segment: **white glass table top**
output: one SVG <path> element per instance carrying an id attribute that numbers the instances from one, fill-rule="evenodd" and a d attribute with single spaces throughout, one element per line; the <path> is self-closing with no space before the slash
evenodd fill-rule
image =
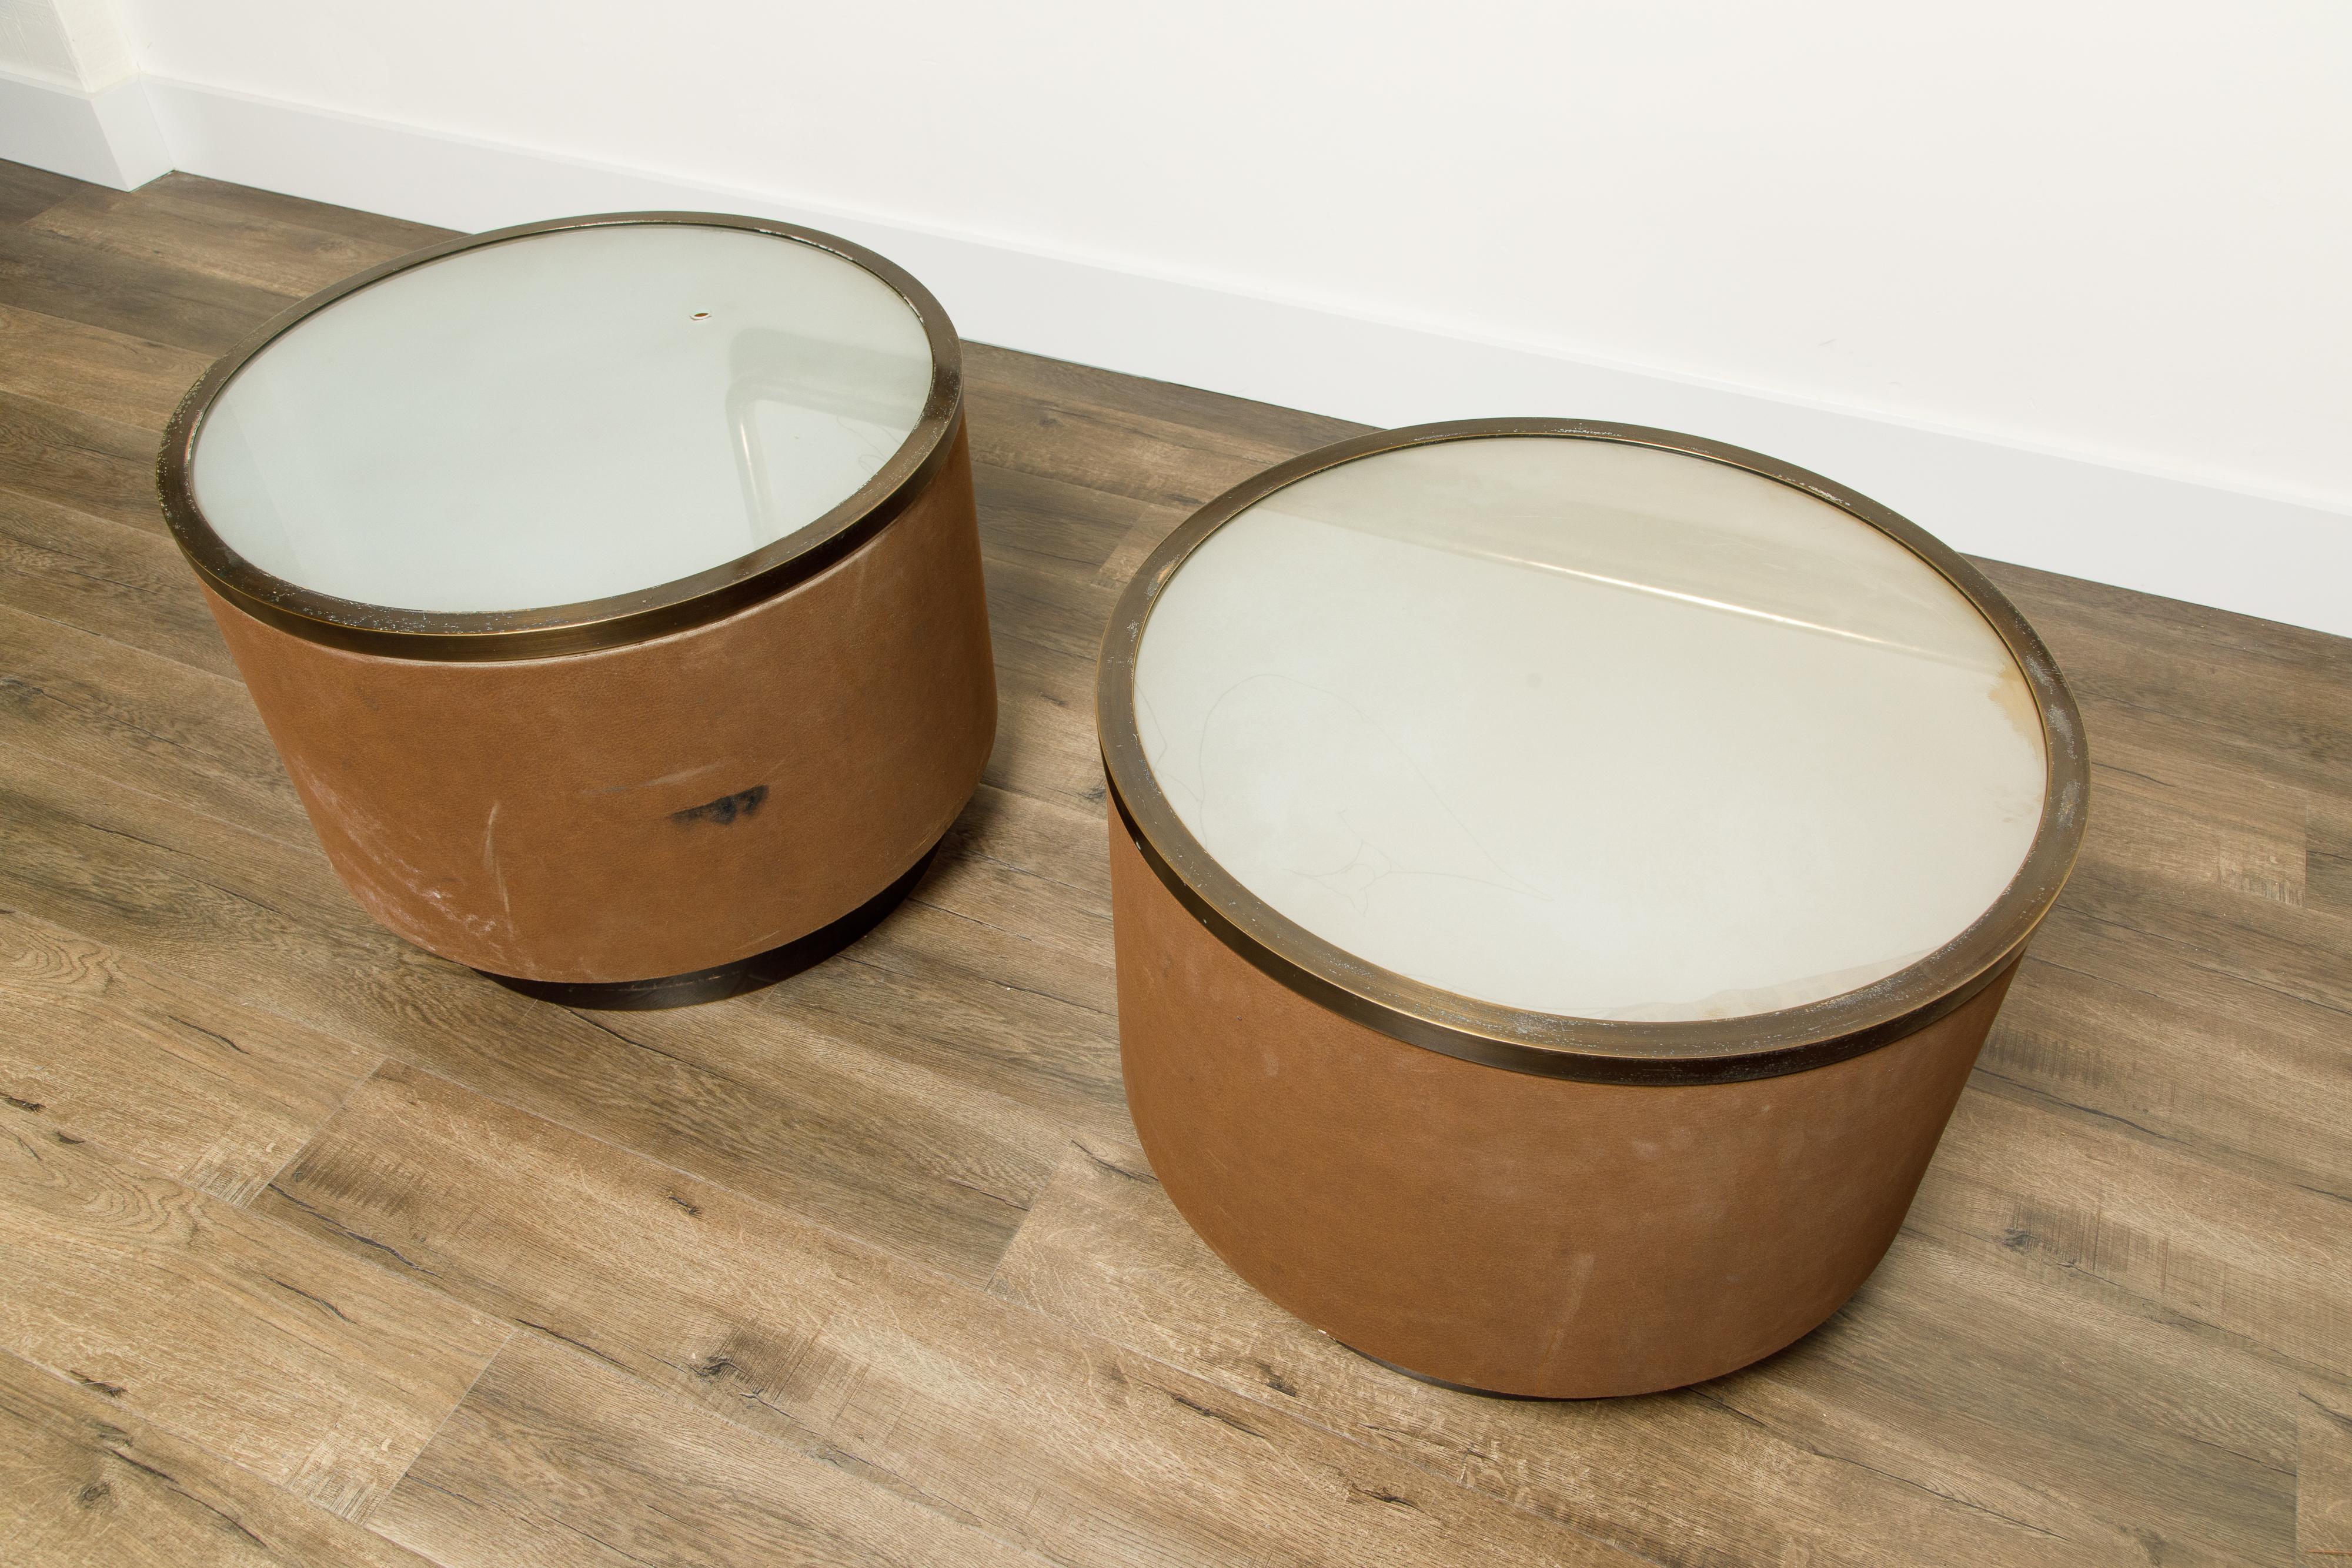
<path id="1" fill-rule="evenodd" d="M 468 249 L 394 274 L 327 306 L 272 340 L 226 385 L 199 428 L 189 470 L 195 502 L 216 534 L 245 559 L 300 587 L 376 606 L 426 612 L 508 611 L 564 605 L 649 589 L 736 559 L 814 522 L 872 480 L 918 427 L 933 368 L 923 323 L 898 290 L 851 260 L 784 235 L 698 225 L 635 223 L 555 230 Z"/>
<path id="2" fill-rule="evenodd" d="M 1222 867 L 1274 910 L 1349 955 L 1442 989 L 1507 1008 L 1588 1019 L 1673 1020 L 1740 1017 L 1835 997 L 1896 972 L 1953 938 L 1990 907 L 2022 863 L 2042 815 L 2047 763 L 2035 699 L 1999 634 L 1927 562 L 1846 511 L 1769 478 L 1697 456 L 1597 439 L 1501 434 L 1411 446 L 1350 461 L 1287 486 L 1232 517 L 1186 557 L 1152 607 L 1135 655 L 1136 720 L 1149 767 L 1180 820 Z"/>

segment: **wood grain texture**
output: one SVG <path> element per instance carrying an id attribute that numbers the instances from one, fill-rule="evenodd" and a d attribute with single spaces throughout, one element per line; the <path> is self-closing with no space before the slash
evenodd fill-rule
<path id="1" fill-rule="evenodd" d="M 2299 1435 L 2296 1546 L 2299 1556 L 2321 1564 L 2352 1558 L 2352 1401 L 2344 1400 L 2338 1388 L 2307 1390 L 2299 1408 Z"/>
<path id="2" fill-rule="evenodd" d="M 2303 886 L 2305 907 L 2352 918 L 2352 802 L 2313 800 L 2306 805 Z"/>
<path id="3" fill-rule="evenodd" d="M 320 233 L 350 239 L 387 258 L 452 237 L 457 231 L 174 172 L 143 186 L 134 194 L 142 201 L 154 198 L 163 208 L 182 214 L 201 212 L 208 222 L 222 227 L 282 225 L 299 232 L 289 240 L 289 251 L 310 243 L 309 235 Z"/>
<path id="4" fill-rule="evenodd" d="M 162 532 L 164 527 L 153 492 L 153 469 L 157 443 L 152 433 L 100 415 L 81 413 L 8 392 L 0 393 L 0 489 L 54 502 L 118 522 Z"/>
<path id="5" fill-rule="evenodd" d="M 21 164 L 0 161 L 0 225 L 20 224 L 85 187 L 69 177 Z"/>
<path id="6" fill-rule="evenodd" d="M 2190 1564 L 2352 1562 L 2352 642 L 1986 562 L 2053 647 L 2081 700 L 2095 767 L 2091 823 L 2075 880 L 2035 940 L 1903 1234 L 1864 1291 L 1817 1335 L 1730 1379 L 1650 1399 L 1571 1406 L 1482 1400 L 1395 1377 L 1286 1318 L 1238 1282 L 1177 1219 L 1133 1149 L 1119 1081 L 1092 677 L 1103 623 L 1127 578 L 1191 509 L 1258 470 L 1359 426 L 971 344 L 965 366 L 1002 716 L 985 781 L 915 896 L 848 953 L 765 993 L 671 1015 L 584 1015 L 529 1002 L 371 925 L 325 867 L 151 495 L 157 430 L 204 363 L 302 293 L 440 232 L 177 175 L 124 194 L 0 164 L 0 1530 L 29 1562 L 484 1563 L 1134 1562 Z"/>
<path id="7" fill-rule="evenodd" d="M 70 507 L 0 488 L 0 604 L 216 675 L 236 678 L 233 662 L 175 545 L 164 535 L 73 510 Z"/>
<path id="8" fill-rule="evenodd" d="M 212 357 L 224 353 L 255 328 L 293 301 L 283 292 L 202 272 L 161 257 L 130 256 L 20 224 L 0 225 L 0 298 L 12 307 Z"/>
<path id="9" fill-rule="evenodd" d="M 26 310 L 0 306 L 0 389 L 77 413 L 161 433 L 183 395 L 209 365 L 208 356 Z"/>
<path id="10" fill-rule="evenodd" d="M 306 844 L 312 839 L 301 807 L 242 687 L 236 682 L 0 605 L 0 743 L 22 746 L 89 768 L 133 789 L 185 801 L 199 810 L 292 844 Z"/>
<path id="11" fill-rule="evenodd" d="M 184 269 L 299 298 L 373 266 L 447 236 L 446 231 L 380 218 L 361 228 L 348 213 L 321 223 L 301 221 L 304 207 L 279 201 L 221 200 L 219 185 L 175 172 L 130 193 L 85 186 L 29 219 L 27 227 L 115 255 Z"/>
<path id="12" fill-rule="evenodd" d="M 509 1325 L 173 1181 L 143 1174 L 94 1145 L 36 1124 L 13 1106 L 0 1113 L 0 1348 L 70 1378 L 158 1426 L 200 1444 L 345 1517 L 360 1517 L 400 1475 L 509 1332 Z"/>
<path id="13" fill-rule="evenodd" d="M 484 1311 L 518 1322 L 803 1452 L 892 1482 L 954 1515 L 1060 1562 L 1293 1563 L 1630 1561 L 1585 1539 L 1147 1359 L 676 1172 L 517 1113 L 431 1076 L 388 1065 L 357 1092 L 258 1207 L 357 1253 L 388 1260 Z M 479 1193 L 533 1191 L 531 1205 L 481 1205 Z M 1105 1156 L 1132 1166 L 1140 1155 L 1114 1145 Z"/>
<path id="14" fill-rule="evenodd" d="M 543 1006 L 404 944 L 366 919 L 314 849 L 290 846 L 33 752 L 17 750 L 0 768 L 0 814 L 26 829 L 23 852 L 0 860 L 0 900 L 223 992 L 463 1082 L 486 1092 L 775 1201 L 974 1280 L 984 1279 L 1052 1166 L 1062 1134 L 1048 1117 L 985 1086 L 1005 1073 L 982 1036 L 948 1035 L 922 1040 L 919 1058 L 884 1056 L 791 1011 L 787 1000 L 807 976 L 739 1005 L 604 1018 Z M 1003 1004 L 968 980 L 975 1019 L 1003 1015 Z"/>
<path id="15" fill-rule="evenodd" d="M 1734 1564 L 1794 1552 L 1817 1563 L 2140 1563 L 2160 1543 L 2166 1563 L 2231 1563 L 2250 1539 L 2283 1552 L 2293 1515 L 2286 1378 L 2254 1362 L 2260 1386 L 2236 1386 L 2245 1365 L 2211 1367 L 2176 1346 L 2168 1371 L 2188 1380 L 2145 1385 L 2147 1350 L 2166 1339 L 2116 1311 L 2050 1301 L 1968 1268 L 1965 1256 L 1906 1232 L 1858 1299 L 1816 1334 L 1761 1365 L 1691 1391 L 1603 1404 L 1549 1404 L 1430 1395 L 1276 1310 L 1210 1255 L 1149 1178 L 1081 1156 L 1068 1159 L 998 1272 L 993 1289 L 1046 1312 L 1203 1372 L 1223 1385 L 1592 1531 L 1662 1562 Z M 2087 1310 L 2097 1333 L 2046 1338 Z M 2135 1463 L 2110 1470 L 2098 1460 L 2129 1446 Z M 2128 1439 L 2112 1424 L 2118 1406 L 2133 1410 Z M 1707 1477 L 1704 1507 L 1689 1492 L 1698 1475 Z M 2097 1416 L 2079 1408 L 2095 1390 Z M 2259 1448 L 2240 1458 L 2226 1442 Z"/>
<path id="16" fill-rule="evenodd" d="M 809 1453 L 768 1439 L 662 1395 L 588 1354 L 527 1332 L 503 1351 L 382 1511 L 373 1528 L 425 1551 L 448 1568 L 561 1568 L 709 1563 L 932 1565 L 1013 1568 L 1043 1561 L 992 1538 L 969 1521 L 897 1488 L 866 1479 L 845 1457 Z"/>
<path id="17" fill-rule="evenodd" d="M 0 1354 L 0 1542 L 13 1568 L 428 1568 L 428 1561 L 308 1502 L 206 1449 L 129 1414 L 107 1395 Z"/>
<path id="18" fill-rule="evenodd" d="M 270 1013 L 224 1000 L 174 975 L 137 965 L 100 945 L 15 913 L 0 913 L 0 1011 L 16 1026 L 0 1033 L 0 1100 L 48 1134 L 99 1144 L 152 1170 L 234 1203 L 248 1201 L 303 1146 L 357 1081 L 377 1063 L 374 1055 Z"/>

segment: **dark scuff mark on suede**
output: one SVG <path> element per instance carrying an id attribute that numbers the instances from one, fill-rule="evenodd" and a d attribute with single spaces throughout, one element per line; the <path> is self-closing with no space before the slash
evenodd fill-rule
<path id="1" fill-rule="evenodd" d="M 703 804 L 670 813 L 672 821 L 687 827 L 704 821 L 722 827 L 756 813 L 769 796 L 769 787 L 763 784 L 721 797 Z"/>

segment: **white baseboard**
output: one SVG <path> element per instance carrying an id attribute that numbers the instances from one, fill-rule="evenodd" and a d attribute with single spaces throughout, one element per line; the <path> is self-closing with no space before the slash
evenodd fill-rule
<path id="1" fill-rule="evenodd" d="M 174 167 L 142 79 L 134 78 L 93 93 L 0 72 L 0 157 L 119 190 L 132 190 Z"/>
<path id="2" fill-rule="evenodd" d="M 1313 302 L 1264 298 L 890 218 L 820 208 L 780 194 L 724 187 L 152 78 L 145 88 L 175 167 L 205 176 L 469 231 L 575 212 L 644 209 L 722 210 L 772 216 L 844 234 L 904 264 L 938 294 L 965 336 L 981 341 L 1382 425 L 1507 413 L 1591 417 L 1688 431 L 1775 455 L 1851 484 L 1971 553 L 2342 634 L 2352 634 L 2352 514 L 1887 419 L 1323 308 Z"/>

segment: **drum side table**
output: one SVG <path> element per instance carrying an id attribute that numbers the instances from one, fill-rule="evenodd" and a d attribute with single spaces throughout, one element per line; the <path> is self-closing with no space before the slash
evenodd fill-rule
<path id="1" fill-rule="evenodd" d="M 212 369 L 173 421 L 159 468 L 165 509 L 337 873 L 364 907 L 404 937 L 534 994 L 588 1007 L 662 1007 L 724 996 L 777 978 L 855 939 L 910 888 L 976 785 L 994 733 L 995 698 L 955 335 L 936 301 L 899 268 L 846 242 L 785 225 L 701 214 L 640 214 L 558 221 L 467 237 L 399 259 L 307 300 Z"/>
<path id="2" fill-rule="evenodd" d="M 1552 1398 L 1648 1393 L 1719 1376 L 1788 1345 L 1826 1320 L 1870 1274 L 1897 1232 L 2031 936 L 2066 879 L 2085 821 L 2088 763 L 2072 696 L 2032 630 L 1975 569 L 1912 525 L 1839 485 L 1758 455 L 1667 432 L 1583 422 L 1503 419 L 1384 432 L 1309 454 L 1235 487 L 1176 531 L 1136 575 L 1108 629 L 1097 699 L 1108 776 L 1123 1071 L 1139 1139 L 1172 1202 L 1215 1251 L 1273 1301 L 1363 1354 L 1425 1379 L 1477 1391 Z"/>

